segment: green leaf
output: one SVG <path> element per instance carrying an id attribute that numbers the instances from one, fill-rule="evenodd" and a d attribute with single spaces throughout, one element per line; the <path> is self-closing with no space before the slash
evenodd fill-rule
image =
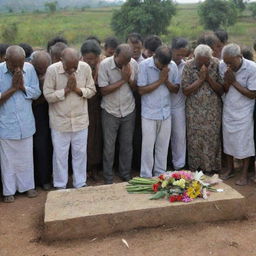
<path id="1" fill-rule="evenodd" d="M 153 195 L 150 199 L 151 200 L 156 200 L 162 198 L 166 196 L 166 191 L 159 191 Z"/>

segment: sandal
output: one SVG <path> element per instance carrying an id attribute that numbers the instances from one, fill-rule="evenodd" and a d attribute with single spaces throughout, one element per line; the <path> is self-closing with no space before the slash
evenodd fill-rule
<path id="1" fill-rule="evenodd" d="M 32 198 L 37 197 L 37 191 L 34 189 L 29 190 L 27 192 L 27 196 L 28 198 Z"/>
<path id="2" fill-rule="evenodd" d="M 224 175 L 220 175 L 220 179 L 224 180 L 224 181 L 229 179 L 235 176 L 236 175 L 232 173 L 230 174 L 222 176 Z"/>
<path id="3" fill-rule="evenodd" d="M 15 199 L 13 195 L 9 195 L 11 196 L 4 196 L 3 201 L 6 203 L 11 203 L 15 201 Z"/>

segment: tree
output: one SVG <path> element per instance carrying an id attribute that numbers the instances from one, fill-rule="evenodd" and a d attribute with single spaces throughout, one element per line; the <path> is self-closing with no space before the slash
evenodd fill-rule
<path id="1" fill-rule="evenodd" d="M 55 13 L 57 9 L 57 3 L 59 2 L 55 1 L 53 2 L 48 2 L 44 4 L 45 8 L 51 13 Z"/>
<path id="2" fill-rule="evenodd" d="M 131 32 L 137 32 L 144 36 L 150 34 L 155 34 L 157 35 L 165 33 L 167 28 L 171 22 L 171 18 L 176 12 L 176 5 L 170 0 L 128 0 L 122 5 L 120 10 L 115 11 L 112 17 L 111 25 L 117 36 L 123 39 Z"/>
<path id="3" fill-rule="evenodd" d="M 242 12 L 243 11 L 245 10 L 246 6 L 244 0 L 231 0 L 238 10 Z"/>
<path id="4" fill-rule="evenodd" d="M 237 10 L 235 6 L 232 2 L 223 0 L 206 0 L 206 1 L 200 4 L 199 7 L 198 11 L 200 19 L 206 29 L 216 30 L 222 27 L 226 28 L 231 25 L 235 24 L 237 17 Z"/>
<path id="5" fill-rule="evenodd" d="M 254 2 L 252 3 L 250 3 L 249 8 L 249 9 L 251 12 L 252 17 L 255 18 L 256 18 L 256 3 Z"/>

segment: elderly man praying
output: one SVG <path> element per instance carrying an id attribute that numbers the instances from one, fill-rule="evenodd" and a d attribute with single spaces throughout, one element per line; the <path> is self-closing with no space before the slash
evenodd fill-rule
<path id="1" fill-rule="evenodd" d="M 25 59 L 25 52 L 20 46 L 10 46 L 6 52 L 6 62 L 0 64 L 0 150 L 0 154 L 3 188 L 4 202 L 13 202 L 16 191 L 23 192 L 27 192 L 27 197 L 35 197 L 37 194 L 35 190 L 34 177 L 33 154 L 33 135 L 35 132 L 35 123 L 31 105 L 33 100 L 37 99 L 41 93 L 37 76 L 35 71 L 32 65 L 28 63 L 24 63 Z"/>
<path id="2" fill-rule="evenodd" d="M 71 48 L 66 48 L 62 53 L 61 61 L 51 65 L 47 70 L 43 89 L 44 95 L 49 104 L 49 111 L 50 123 L 53 147 L 53 180 L 54 186 L 58 189 L 66 188 L 68 180 L 68 158 L 69 148 L 71 145 L 72 156 L 73 178 L 73 187 L 78 188 L 86 186 L 87 145 L 88 127 L 89 123 L 87 101 L 90 98 L 95 95 L 96 91 L 91 69 L 87 63 L 79 61 L 80 56 L 78 52 Z"/>
<path id="3" fill-rule="evenodd" d="M 248 177 L 248 166 L 250 157 L 255 155 L 254 140 L 253 138 L 254 134 L 254 127 L 253 114 L 256 95 L 256 65 L 254 62 L 247 60 L 242 57 L 241 50 L 239 46 L 235 44 L 228 44 L 222 50 L 223 61 L 220 65 L 220 72 L 224 80 L 224 89 L 225 93 L 223 109 L 223 132 L 224 152 L 227 156 L 227 162 L 228 168 L 226 172 L 222 174 L 221 178 L 225 180 L 234 175 L 233 157 L 237 159 L 241 159 L 243 163 L 242 170 L 240 178 L 236 182 L 237 185 L 246 185 Z"/>

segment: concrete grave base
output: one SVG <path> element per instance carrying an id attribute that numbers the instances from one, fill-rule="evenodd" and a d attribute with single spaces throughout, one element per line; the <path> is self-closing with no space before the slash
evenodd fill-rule
<path id="1" fill-rule="evenodd" d="M 244 206 L 245 200 L 243 196 L 229 186 L 223 183 L 215 187 L 222 188 L 225 192 L 211 192 L 207 200 L 201 199 L 197 199 L 189 203 L 170 203 L 167 199 L 153 200 L 148 200 L 151 195 L 143 194 L 128 194 L 125 189 L 126 183 L 120 183 L 118 184 L 88 187 L 79 189 L 71 189 L 49 192 L 45 206 L 44 231 L 44 239 L 48 241 L 81 238 L 91 238 L 108 235 L 115 232 L 132 230 L 136 228 L 155 227 L 162 225 L 173 226 L 183 224 L 241 219 L 246 215 Z"/>

